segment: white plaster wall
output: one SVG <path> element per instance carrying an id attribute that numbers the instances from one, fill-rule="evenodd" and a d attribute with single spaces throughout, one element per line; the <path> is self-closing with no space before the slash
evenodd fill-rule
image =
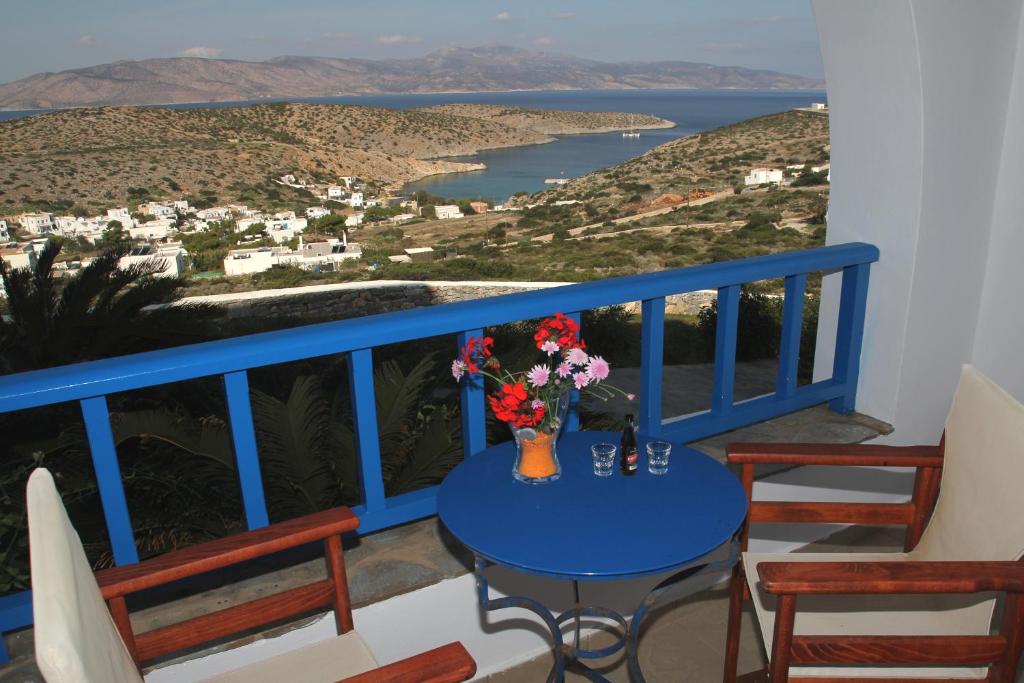
<path id="1" fill-rule="evenodd" d="M 1019 400 L 1024 400 L 1024 302 L 1021 284 L 1021 263 L 1024 258 L 1024 39 L 1018 39 L 1013 80 L 1006 117 L 1006 128 L 997 183 L 984 286 L 973 348 L 973 362 Z M 1018 35 L 1024 38 L 1024 12 L 1018 25 Z"/>
<path id="2" fill-rule="evenodd" d="M 857 409 L 894 424 L 892 443 L 932 442 L 940 434 L 961 366 L 973 360 L 980 310 L 985 308 L 986 269 L 991 249 L 998 248 L 991 239 L 998 186 L 1002 180 L 1008 102 L 1020 32 L 1021 0 L 996 0 L 980 3 L 963 0 L 874 0 L 852 3 L 839 0 L 814 0 L 831 103 L 833 182 L 827 242 L 869 241 L 880 247 L 881 260 L 872 270 Z M 819 348 L 829 351 L 834 344 L 838 278 L 833 276 L 824 291 Z M 825 351 L 816 360 L 816 377 L 831 375 L 831 354 Z"/>

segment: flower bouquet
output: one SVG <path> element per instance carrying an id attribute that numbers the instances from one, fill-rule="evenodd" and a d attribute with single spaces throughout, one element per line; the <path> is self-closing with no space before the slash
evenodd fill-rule
<path id="1" fill-rule="evenodd" d="M 555 448 L 557 439 L 566 419 L 573 389 L 587 391 L 605 401 L 618 393 L 632 401 L 634 397 L 605 382 L 610 373 L 609 363 L 599 356 L 587 354 L 585 343 L 579 338 L 579 325 L 571 318 L 559 313 L 539 323 L 533 338 L 537 349 L 547 355 L 546 361 L 534 365 L 524 372 L 514 373 L 504 368 L 493 353 L 493 339 L 489 337 L 471 337 L 452 364 L 452 373 L 456 381 L 470 380 L 479 376 L 491 381 L 497 389 L 486 397 L 494 416 L 509 424 L 517 445 L 517 454 L 513 474 L 516 479 L 528 483 L 542 483 L 558 479 L 561 471 Z"/>

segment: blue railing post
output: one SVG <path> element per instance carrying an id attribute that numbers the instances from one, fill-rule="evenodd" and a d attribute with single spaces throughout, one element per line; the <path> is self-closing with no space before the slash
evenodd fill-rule
<path id="1" fill-rule="evenodd" d="M 87 436 L 106 524 L 116 564 L 121 565 L 138 563 L 138 555 L 128 509 L 105 395 L 80 400 Z"/>
<path id="2" fill-rule="evenodd" d="M 843 394 L 830 402 L 830 407 L 837 412 L 845 414 L 854 411 L 864 329 L 869 273 L 869 263 L 862 263 L 843 267 L 843 272 L 833 372 L 833 380 L 843 386 Z"/>
<path id="3" fill-rule="evenodd" d="M 579 413 L 579 404 L 580 394 L 579 390 L 573 389 L 570 394 L 570 403 L 569 410 L 567 414 L 565 431 L 578 431 L 580 426 Z M 581 313 L 577 311 L 565 314 L 579 325 L 581 325 Z M 579 333 L 582 340 L 582 326 Z"/>
<path id="4" fill-rule="evenodd" d="M 718 289 L 717 308 L 714 378 L 711 411 L 717 417 L 732 411 L 734 400 L 735 368 L 740 294 L 741 290 L 740 285 L 729 285 Z"/>
<path id="5" fill-rule="evenodd" d="M 250 530 L 263 527 L 270 523 L 262 480 L 247 374 L 244 370 L 223 375 L 230 424 L 243 504 L 247 525 Z"/>
<path id="6" fill-rule="evenodd" d="M 382 470 L 376 404 L 372 353 L 371 349 L 359 349 L 349 353 L 349 379 L 356 447 L 360 465 L 360 475 L 365 509 L 370 512 L 382 510 L 386 507 L 386 500 Z"/>
<path id="7" fill-rule="evenodd" d="M 473 378 L 466 378 L 460 383 L 461 421 L 464 457 L 469 457 L 487 448 L 486 439 L 485 390 L 483 377 Z M 465 346 L 469 338 L 483 336 L 483 329 L 474 329 L 461 332 L 458 337 L 459 350 Z"/>
<path id="8" fill-rule="evenodd" d="M 641 362 L 639 418 L 639 428 L 644 435 L 653 436 L 660 434 L 662 425 L 662 386 L 663 378 L 665 297 L 658 297 L 642 301 L 641 316 Z"/>
<path id="9" fill-rule="evenodd" d="M 797 388 L 800 347 L 803 319 L 804 300 L 807 277 L 806 273 L 786 277 L 785 282 L 781 339 L 776 392 L 780 398 L 790 398 Z"/>

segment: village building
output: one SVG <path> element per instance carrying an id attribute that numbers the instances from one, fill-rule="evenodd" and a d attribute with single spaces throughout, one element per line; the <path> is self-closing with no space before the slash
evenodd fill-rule
<path id="1" fill-rule="evenodd" d="M 265 247 L 231 250 L 224 260 L 224 271 L 227 276 L 233 276 L 263 272 L 274 267 L 294 266 L 317 272 L 333 272 L 342 261 L 362 258 L 360 244 L 347 242 L 347 236 L 343 235 L 342 239 L 333 238 L 326 241 L 300 245 L 296 251 L 288 247 Z"/>
<path id="2" fill-rule="evenodd" d="M 331 215 L 331 210 L 324 207 L 309 207 L 305 209 L 305 214 L 307 219 L 316 219 Z"/>
<path id="3" fill-rule="evenodd" d="M 352 192 L 346 203 L 347 203 L 353 208 L 362 208 L 364 205 L 364 196 L 362 192 Z"/>
<path id="4" fill-rule="evenodd" d="M 18 222 L 25 231 L 33 235 L 40 235 L 47 234 L 54 231 L 55 227 L 53 214 L 49 213 L 27 213 L 21 214 L 18 218 Z"/>
<path id="5" fill-rule="evenodd" d="M 404 253 L 412 262 L 427 262 L 435 260 L 436 253 L 432 247 L 416 247 L 404 249 Z"/>
<path id="6" fill-rule="evenodd" d="M 151 215 L 157 217 L 170 217 L 174 216 L 176 212 L 174 206 L 158 202 L 148 202 L 139 205 L 139 211 L 144 214 Z"/>
<path id="7" fill-rule="evenodd" d="M 761 168 L 755 168 L 751 170 L 749 175 L 744 178 L 744 184 L 748 186 L 753 186 L 767 184 L 778 184 L 782 182 L 784 172 L 780 169 L 768 168 Z"/>
<path id="8" fill-rule="evenodd" d="M 489 206 L 486 202 L 480 201 L 474 201 L 469 203 L 470 208 L 472 208 L 475 213 L 479 214 L 483 214 L 489 212 Z"/>
<path id="9" fill-rule="evenodd" d="M 327 198 L 334 200 L 340 200 L 344 198 L 345 188 L 338 185 L 327 186 Z"/>
<path id="10" fill-rule="evenodd" d="M 136 264 L 144 264 L 155 263 L 161 268 L 153 274 L 160 277 L 180 277 L 187 267 L 186 259 L 188 255 L 187 251 L 183 249 L 179 241 L 162 245 L 143 244 L 132 248 L 129 254 L 121 258 L 118 263 L 119 268 L 124 269 Z"/>
<path id="11" fill-rule="evenodd" d="M 10 235 L 7 220 L 0 220 L 0 240 L 10 240 Z"/>
<path id="12" fill-rule="evenodd" d="M 457 205 L 439 205 L 435 207 L 435 215 L 437 219 L 442 219 L 462 218 L 463 214 Z"/>
<path id="13" fill-rule="evenodd" d="M 126 230 L 132 239 L 158 240 L 167 238 L 171 234 L 177 231 L 175 219 L 167 218 L 145 222 L 135 227 L 131 227 Z"/>
<path id="14" fill-rule="evenodd" d="M 360 212 L 349 215 L 345 218 L 345 227 L 356 227 L 362 225 L 364 218 L 364 213 Z"/>
<path id="15" fill-rule="evenodd" d="M 388 218 L 389 222 L 396 224 L 404 223 L 414 219 L 417 217 L 416 214 L 408 213 L 403 213 L 392 216 Z"/>

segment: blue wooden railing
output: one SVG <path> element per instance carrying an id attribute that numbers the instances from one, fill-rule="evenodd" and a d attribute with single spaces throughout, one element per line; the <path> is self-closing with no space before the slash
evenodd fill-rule
<path id="1" fill-rule="evenodd" d="M 0 377 L 0 414 L 78 400 L 81 407 L 113 555 L 117 565 L 139 561 L 107 407 L 107 395 L 215 375 L 223 378 L 246 520 L 250 529 L 267 525 L 268 519 L 246 374 L 250 369 L 332 354 L 347 353 L 363 501 L 356 509 L 364 533 L 436 514 L 436 486 L 387 498 L 382 477 L 374 395 L 372 354 L 374 347 L 458 332 L 460 345 L 489 326 L 546 316 L 560 310 L 578 318 L 581 311 L 642 300 L 642 363 L 639 425 L 642 432 L 687 442 L 825 402 L 841 413 L 854 408 L 870 264 L 878 259 L 878 249 L 868 244 L 855 243 L 599 281 L 270 332 Z M 717 288 L 718 310 L 713 393 L 709 411 L 664 419 L 661 407 L 665 301 L 667 295 Z M 785 289 L 780 360 L 775 394 L 738 402 L 733 398 L 740 286 L 745 283 L 784 277 Z M 833 376 L 799 388 L 796 379 L 807 273 L 842 271 L 842 285 Z M 483 387 L 464 384 L 460 393 L 464 453 L 469 456 L 486 448 Z M 30 592 L 0 598 L 0 633 L 31 624 Z M 575 415 L 567 427 L 578 428 Z"/>

